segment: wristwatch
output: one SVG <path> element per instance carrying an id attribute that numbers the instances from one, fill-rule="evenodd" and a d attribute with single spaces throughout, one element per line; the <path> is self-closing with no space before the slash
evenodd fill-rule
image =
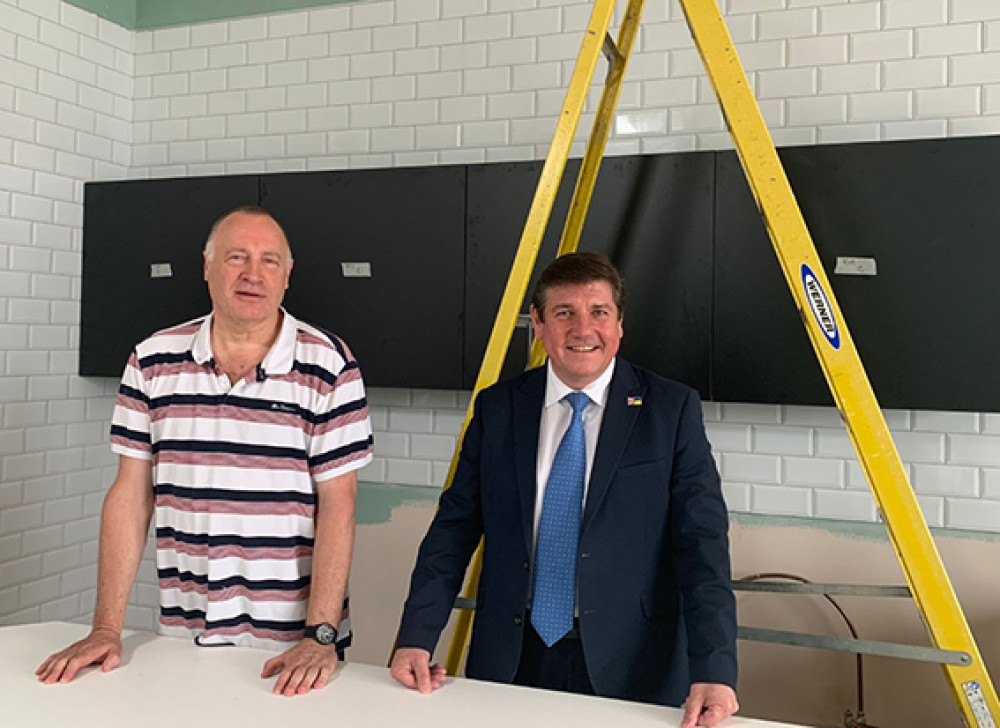
<path id="1" fill-rule="evenodd" d="M 336 642 L 338 635 L 337 629 L 330 623 L 324 622 L 316 625 L 306 626 L 304 632 L 304 638 L 311 638 L 322 645 L 330 645 Z"/>

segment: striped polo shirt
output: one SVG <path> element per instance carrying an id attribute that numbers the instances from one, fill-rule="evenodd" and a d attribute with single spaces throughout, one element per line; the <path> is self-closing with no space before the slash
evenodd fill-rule
<path id="1" fill-rule="evenodd" d="M 373 440 L 362 378 L 358 365 L 343 341 L 295 319 L 284 310 L 279 336 L 259 366 L 236 385 L 215 364 L 210 344 L 211 315 L 159 332 L 140 344 L 127 362 L 110 427 L 112 448 L 116 454 L 151 461 L 154 487 L 161 634 L 181 636 L 194 635 L 199 644 L 227 644 L 284 649 L 302 637 L 309 594 L 315 526 L 316 483 L 359 469 L 372 459 Z M 341 648 L 351 642 L 347 594 L 339 630 Z"/>

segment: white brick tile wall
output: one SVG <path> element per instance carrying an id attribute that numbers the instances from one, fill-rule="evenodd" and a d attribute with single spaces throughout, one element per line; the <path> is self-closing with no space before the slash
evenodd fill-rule
<path id="1" fill-rule="evenodd" d="M 971 116 L 976 115 L 980 112 L 981 104 L 981 92 L 979 87 L 973 86 L 963 86 L 946 88 L 919 90 L 915 92 L 914 116 L 940 118 L 950 110 L 954 110 L 965 115 Z"/>
<path id="2" fill-rule="evenodd" d="M 996 112 L 1000 107 L 1000 85 L 989 85 L 984 87 L 984 108 L 983 113 L 991 114 Z"/>
<path id="3" fill-rule="evenodd" d="M 463 32 L 462 37 L 464 41 L 486 41 L 507 38 L 512 36 L 512 16 L 506 13 L 494 15 L 467 16 L 463 21 Z"/>
<path id="4" fill-rule="evenodd" d="M 722 403 L 722 421 L 727 422 L 738 422 L 750 424 L 761 423 L 779 423 L 781 415 L 781 408 L 777 406 L 734 403 Z"/>
<path id="5" fill-rule="evenodd" d="M 727 453 L 716 454 L 721 474 L 725 480 L 746 481 L 754 483 L 781 483 L 781 461 L 779 457 L 763 455 L 734 453 Z"/>
<path id="6" fill-rule="evenodd" d="M 914 31 L 910 30 L 897 30 L 893 31 L 883 31 L 872 33 L 859 33 L 851 36 L 851 62 L 857 62 L 876 61 L 908 58 L 913 55 Z"/>
<path id="7" fill-rule="evenodd" d="M 915 89 L 941 87 L 946 85 L 947 79 L 947 64 L 945 58 L 925 58 L 912 60 L 890 61 L 883 64 L 883 88 L 888 89 Z"/>
<path id="8" fill-rule="evenodd" d="M 803 8 L 792 10 L 785 10 L 774 12 L 761 12 L 758 16 L 758 38 L 763 40 L 777 38 L 797 38 L 817 34 L 819 14 L 817 8 Z"/>
<path id="9" fill-rule="evenodd" d="M 982 48 L 982 30 L 980 25 L 976 23 L 948 25 L 917 29 L 916 37 L 916 53 L 917 57 L 926 56 L 944 56 L 964 54 L 979 52 Z"/>
<path id="10" fill-rule="evenodd" d="M 894 28 L 916 26 L 926 26 L 941 25 L 947 21 L 948 7 L 946 0 L 887 0 L 884 4 L 883 22 L 885 28 Z"/>
<path id="11" fill-rule="evenodd" d="M 411 442 L 411 454 L 413 458 L 436 460 L 450 460 L 454 452 L 457 438 L 444 435 L 434 435 L 414 434 L 410 436 Z"/>
<path id="12" fill-rule="evenodd" d="M 1000 502 L 966 498 L 945 498 L 945 526 L 949 528 L 966 529 L 988 531 L 996 531 L 1000 520 Z"/>
<path id="13" fill-rule="evenodd" d="M 980 136 L 1000 134 L 1000 120 L 995 117 L 974 117 L 976 118 L 954 119 L 950 122 L 949 133 L 955 136 Z"/>
<path id="14" fill-rule="evenodd" d="M 843 487 L 845 482 L 845 465 L 842 459 L 824 459 L 812 457 L 784 457 L 783 462 L 783 483 L 812 487 L 837 488 Z"/>
<path id="15" fill-rule="evenodd" d="M 465 411 L 442 411 L 440 410 L 435 412 L 434 423 L 434 432 L 440 434 L 453 435 L 457 436 L 461 430 L 465 417 Z"/>
<path id="16" fill-rule="evenodd" d="M 989 0 L 952 0 L 952 20 L 956 22 L 979 20 L 996 20 L 997 14 L 997 10 L 996 5 Z"/>
<path id="17" fill-rule="evenodd" d="M 356 27 L 374 27 L 388 25 L 393 22 L 395 7 L 395 2 L 375 2 L 362 5 L 355 5 L 351 7 L 351 26 Z"/>
<path id="18" fill-rule="evenodd" d="M 425 461 L 389 459 L 387 463 L 387 475 L 389 482 L 407 485 L 418 485 L 427 486 L 431 485 L 433 472 L 431 463 Z"/>
<path id="19" fill-rule="evenodd" d="M 828 6 L 819 8 L 819 24 L 820 32 L 824 34 L 849 33 L 855 33 L 871 30 L 878 30 L 881 24 L 882 8 L 882 2 L 855 2 L 853 3 L 834 3 Z"/>
<path id="20" fill-rule="evenodd" d="M 788 119 L 789 124 L 802 125 L 840 124 L 847 121 L 847 97 L 842 95 L 832 96 L 811 96 L 787 99 Z"/>
<path id="21" fill-rule="evenodd" d="M 416 77 L 416 94 L 418 98 L 435 98 L 460 95 L 462 88 L 462 74 L 458 70 L 438 73 L 425 73 Z"/>
<path id="22" fill-rule="evenodd" d="M 228 68 L 244 65 L 247 61 L 248 50 L 246 44 L 230 44 L 232 45 L 216 46 L 209 48 L 209 66 L 212 68 Z M 137 69 L 136 73 L 142 75 L 139 65 L 143 56 L 139 55 L 136 62 Z"/>
<path id="23" fill-rule="evenodd" d="M 307 12 L 308 31 L 315 33 L 343 30 L 350 27 L 350 11 L 348 7 L 333 7 L 329 8 L 312 9 Z"/>
<path id="24" fill-rule="evenodd" d="M 820 489 L 814 490 L 814 516 L 818 518 L 827 518 L 843 520 L 868 521 L 877 521 L 875 502 L 870 492 L 841 491 Z"/>
<path id="25" fill-rule="evenodd" d="M 370 463 L 359 471 L 359 480 L 367 482 L 374 482 L 378 483 L 387 482 L 387 462 L 382 458 L 374 457 Z"/>
<path id="26" fill-rule="evenodd" d="M 924 495 L 961 496 L 973 498 L 979 496 L 979 469 L 974 467 L 960 467 L 924 464 L 914 464 L 912 471 L 912 482 L 915 492 Z"/>
<path id="27" fill-rule="evenodd" d="M 947 463 L 955 465 L 985 466 L 994 467 L 1000 466 L 1000 437 L 991 436 L 947 435 L 948 453 Z"/>
<path id="28" fill-rule="evenodd" d="M 889 121 L 907 119 L 912 116 L 913 94 L 909 91 L 900 91 L 896 92 L 887 92 L 856 94 L 849 96 L 848 111 L 848 117 L 850 121 L 862 122 L 879 121 Z"/>
<path id="29" fill-rule="evenodd" d="M 986 53 L 952 56 L 951 61 L 951 83 L 958 85 L 971 84 L 994 83 L 1000 81 L 1000 52 Z"/>
<path id="30" fill-rule="evenodd" d="M 751 485 L 744 483 L 736 483 L 725 481 L 722 484 L 723 495 L 727 506 L 730 512 L 749 512 L 752 510 L 751 497 Z"/>
<path id="31" fill-rule="evenodd" d="M 751 485 L 750 491 L 751 510 L 756 513 L 776 515 L 810 517 L 814 516 L 812 506 L 813 490 L 783 486 Z"/>
<path id="32" fill-rule="evenodd" d="M 847 63 L 849 53 L 849 35 L 833 35 L 792 39 L 787 42 L 788 50 L 788 61 L 790 66 L 809 66 L 816 65 L 821 66 Z M 739 50 L 742 58 L 742 46 Z"/>
<path id="33" fill-rule="evenodd" d="M 960 433 L 975 433 L 980 431 L 980 426 L 983 416 L 978 413 L 962 412 L 942 412 L 914 411 L 913 416 L 913 431 L 924 431 Z"/>
<path id="34" fill-rule="evenodd" d="M 410 437 L 409 433 L 386 432 L 376 433 L 375 440 L 375 455 L 380 457 L 391 458 L 407 458 L 410 454 L 409 447 Z"/>
<path id="35" fill-rule="evenodd" d="M 449 461 L 435 461 L 431 463 L 432 467 L 432 480 L 431 485 L 435 487 L 443 488 L 450 468 L 450 458 Z"/>
<path id="36" fill-rule="evenodd" d="M 298 36 L 307 33 L 309 19 L 307 13 L 303 11 L 280 14 L 269 18 L 268 25 L 268 33 L 270 37 L 279 37 Z"/>
<path id="37" fill-rule="evenodd" d="M 458 406 L 457 392 L 445 390 L 437 390 L 415 389 L 411 391 L 410 403 L 414 406 L 419 407 L 446 408 L 454 408 Z"/>
<path id="38" fill-rule="evenodd" d="M 22 554 L 26 556 L 33 554 L 43 554 L 61 548 L 63 543 L 63 529 L 59 526 L 48 526 L 42 528 L 26 531 L 22 534 Z"/>
<path id="39" fill-rule="evenodd" d="M 814 435 L 812 430 L 807 428 L 795 428 L 784 426 L 777 426 L 755 425 L 752 429 L 753 452 L 758 453 L 763 453 L 783 455 L 808 455 L 812 453 Z"/>
<path id="40" fill-rule="evenodd" d="M 371 83 L 366 80 L 343 80 L 329 83 L 329 96 L 331 104 L 346 104 L 363 103 L 371 100 Z"/>
<path id="41" fill-rule="evenodd" d="M 389 407 L 389 426 L 390 430 L 413 433 L 429 433 L 433 431 L 433 410 L 425 408 L 412 407 L 405 409 L 397 407 Z"/>
<path id="42" fill-rule="evenodd" d="M 981 493 L 982 497 L 994 500 L 1000 500 L 1000 469 L 986 468 L 981 468 L 981 478 L 982 488 Z"/>

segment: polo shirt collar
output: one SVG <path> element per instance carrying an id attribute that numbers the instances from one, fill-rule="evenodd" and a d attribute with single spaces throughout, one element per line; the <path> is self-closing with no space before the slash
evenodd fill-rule
<path id="1" fill-rule="evenodd" d="M 290 373 L 294 362 L 294 355 L 298 324 L 295 318 L 281 307 L 282 323 L 278 336 L 261 363 L 260 367 L 266 375 L 278 375 Z M 203 320 L 192 341 L 191 354 L 195 362 L 204 365 L 214 362 L 214 356 L 211 347 L 211 326 L 214 314 L 210 313 Z"/>
<path id="2" fill-rule="evenodd" d="M 282 325 L 277 338 L 268 352 L 261 364 L 265 374 L 283 375 L 291 372 L 294 363 L 295 346 L 297 338 L 298 323 L 296 319 L 282 307 L 280 310 L 283 316 Z"/>

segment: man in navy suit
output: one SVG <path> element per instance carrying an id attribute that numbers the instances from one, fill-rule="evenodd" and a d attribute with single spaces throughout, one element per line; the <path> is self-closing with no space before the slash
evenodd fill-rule
<path id="1" fill-rule="evenodd" d="M 390 670 L 397 682 L 426 693 L 442 685 L 445 668 L 429 663 L 475 548 L 484 536 L 484 554 L 466 675 L 473 678 L 685 707 L 683 727 L 716 725 L 736 711 L 735 601 L 730 586 L 727 514 L 696 391 L 616 358 L 623 332 L 624 286 L 619 274 L 603 255 L 578 253 L 557 258 L 542 274 L 530 306 L 534 331 L 548 353 L 548 365 L 490 387 L 478 396 L 452 486 L 441 495 L 439 509 L 420 548 Z M 575 427 L 578 489 L 570 494 L 579 519 L 560 526 L 562 542 L 569 536 L 570 552 L 556 581 L 571 579 L 555 637 L 547 625 L 551 592 L 541 556 L 550 505 L 557 497 L 562 441 Z"/>

